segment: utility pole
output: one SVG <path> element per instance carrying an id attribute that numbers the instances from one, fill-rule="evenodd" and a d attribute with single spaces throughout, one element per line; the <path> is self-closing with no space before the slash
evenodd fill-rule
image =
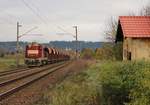
<path id="1" fill-rule="evenodd" d="M 76 29 L 75 30 L 76 36 L 75 34 L 76 42 L 76 60 L 78 57 L 78 27 L 76 26 L 72 26 Z"/>
<path id="2" fill-rule="evenodd" d="M 39 27 L 34 27 L 23 34 L 21 35 L 19 35 L 19 27 L 21 27 L 23 26 L 18 23 L 20 22 L 17 22 L 17 37 L 16 50 L 16 64 L 18 68 L 19 66 L 19 54 L 20 50 L 19 43 L 19 38 L 23 37 L 24 36 L 28 34 L 26 33 L 28 33 L 38 28 Z"/>
<path id="3" fill-rule="evenodd" d="M 19 55 L 20 49 L 19 42 L 19 38 L 23 37 L 24 36 L 28 34 L 26 33 L 28 33 L 38 28 L 39 27 L 34 27 L 29 30 L 23 34 L 21 35 L 19 35 L 19 28 L 23 26 L 18 23 L 20 22 L 17 22 L 17 37 L 16 50 L 16 64 L 18 68 L 19 66 Z"/>
<path id="4" fill-rule="evenodd" d="M 19 48 L 20 50 L 19 45 L 19 27 L 20 27 L 22 26 L 18 23 L 20 22 L 17 22 L 17 37 L 16 50 L 16 64 L 18 68 L 19 66 Z"/>

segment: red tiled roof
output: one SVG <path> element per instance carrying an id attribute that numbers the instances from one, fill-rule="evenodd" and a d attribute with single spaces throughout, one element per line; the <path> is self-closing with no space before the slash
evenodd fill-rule
<path id="1" fill-rule="evenodd" d="M 119 19 L 123 32 L 124 37 L 135 37 L 135 38 L 137 37 L 142 38 L 142 37 L 144 38 L 149 37 L 150 39 L 150 16 L 120 16 Z"/>

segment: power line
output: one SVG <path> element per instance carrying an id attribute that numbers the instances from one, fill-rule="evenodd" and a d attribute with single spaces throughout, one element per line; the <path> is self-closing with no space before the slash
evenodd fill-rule
<path id="1" fill-rule="evenodd" d="M 56 27 L 61 30 L 67 34 L 69 34 L 73 36 L 74 38 L 75 36 L 75 35 L 67 31 L 61 27 L 59 26 Z"/>
<path id="2" fill-rule="evenodd" d="M 55 25 L 57 28 L 64 32 L 73 36 L 74 38 L 75 35 L 67 31 L 60 26 Z M 40 10 L 37 6 L 36 7 L 34 3 L 30 1 L 30 5 L 33 5 L 31 6 L 35 8 L 37 12 L 40 12 Z M 42 15 L 45 19 L 46 21 L 49 20 L 47 16 Z"/>
<path id="3" fill-rule="evenodd" d="M 30 9 L 32 13 L 33 11 L 34 15 L 36 15 L 42 22 L 43 23 L 47 26 L 45 27 L 48 27 L 48 23 L 46 17 L 45 19 L 44 15 L 40 15 L 41 13 L 40 14 L 40 9 L 36 6 L 30 1 L 30 4 L 28 3 L 24 0 L 22 0 L 22 1 L 26 7 Z M 34 7 L 34 8 L 33 9 L 33 7 Z"/>
<path id="4" fill-rule="evenodd" d="M 44 15 L 39 15 L 40 12 L 40 9 L 32 3 L 30 2 L 30 5 L 24 0 L 21 1 L 26 5 L 26 7 L 28 7 L 40 20 L 42 20 L 43 22 L 46 23 L 47 26 L 47 24 L 46 21 L 50 20 L 48 18 L 47 16 L 44 16 Z M 55 25 L 60 30 L 64 32 L 73 36 L 73 37 L 75 37 L 75 35 L 67 31 L 61 27 L 61 26 Z M 34 7 L 35 9 L 31 8 Z M 32 5 L 32 7 L 30 5 Z M 35 10 L 36 9 L 36 10 Z M 38 13 L 37 13 L 38 12 Z"/>
<path id="5" fill-rule="evenodd" d="M 41 12 L 39 8 L 32 2 L 30 0 L 30 6 L 31 4 L 33 8 L 34 6 L 34 10 L 39 13 L 41 14 Z M 45 18 L 46 22 L 48 18 L 42 14 L 43 15 L 39 15 L 43 17 L 44 20 Z"/>
<path id="6" fill-rule="evenodd" d="M 32 11 L 32 13 L 34 13 L 43 23 L 47 25 L 47 22 L 40 16 L 42 15 L 38 15 L 40 14 L 36 12 L 25 0 L 21 0 L 26 7 Z"/>
<path id="7" fill-rule="evenodd" d="M 39 27 L 33 27 L 33 28 L 29 30 L 23 34 L 19 36 L 19 38 L 26 35 L 28 33 L 38 28 Z"/>

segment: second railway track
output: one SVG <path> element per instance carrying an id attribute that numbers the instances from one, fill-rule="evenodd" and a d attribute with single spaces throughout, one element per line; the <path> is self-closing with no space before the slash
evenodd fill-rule
<path id="1" fill-rule="evenodd" d="M 8 70 L 8 73 L 3 74 L 3 72 L 1 76 L 0 74 L 0 86 L 9 82 L 14 81 L 17 79 L 25 78 L 27 76 L 33 74 L 31 73 L 35 73 L 41 71 L 41 69 L 44 69 L 56 66 L 60 63 L 56 64 L 51 64 L 50 66 L 42 67 L 38 67 L 23 69 L 12 72 L 12 71 L 9 72 Z"/>
<path id="2" fill-rule="evenodd" d="M 39 68 L 39 70 L 26 74 L 21 76 L 6 80 L 4 78 L 4 81 L 0 82 L 0 101 L 1 101 L 11 95 L 22 89 L 31 84 L 37 81 L 42 78 L 43 78 L 48 75 L 64 67 L 70 63 L 68 62 L 64 62 L 62 63 L 54 64 L 50 66 L 42 67 L 44 68 Z"/>
<path id="3" fill-rule="evenodd" d="M 19 68 L 21 69 L 9 70 L 1 72 L 0 73 L 0 78 L 2 76 L 6 76 L 7 75 L 16 73 L 28 70 L 30 70 L 30 68 Z"/>

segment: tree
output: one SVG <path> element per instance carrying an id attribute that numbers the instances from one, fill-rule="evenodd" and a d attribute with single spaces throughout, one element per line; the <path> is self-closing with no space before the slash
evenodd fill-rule
<path id="1" fill-rule="evenodd" d="M 116 35 L 118 22 L 114 19 L 112 18 L 111 18 L 108 24 L 106 31 L 103 33 L 106 35 L 106 39 L 111 42 L 115 42 Z"/>
<path id="2" fill-rule="evenodd" d="M 117 32 L 118 24 L 118 23 L 115 19 L 111 18 L 109 22 L 107 30 L 105 32 L 106 38 L 109 42 L 113 42 L 111 43 L 103 46 L 103 47 L 100 54 L 97 53 L 98 56 L 103 58 L 103 59 L 122 60 L 122 56 L 123 52 L 122 51 L 123 47 L 122 42 L 114 44 L 113 44 L 115 41 Z"/>
<path id="3" fill-rule="evenodd" d="M 146 16 L 150 16 L 150 6 L 146 6 L 143 10 L 142 8 L 141 15 Z"/>

